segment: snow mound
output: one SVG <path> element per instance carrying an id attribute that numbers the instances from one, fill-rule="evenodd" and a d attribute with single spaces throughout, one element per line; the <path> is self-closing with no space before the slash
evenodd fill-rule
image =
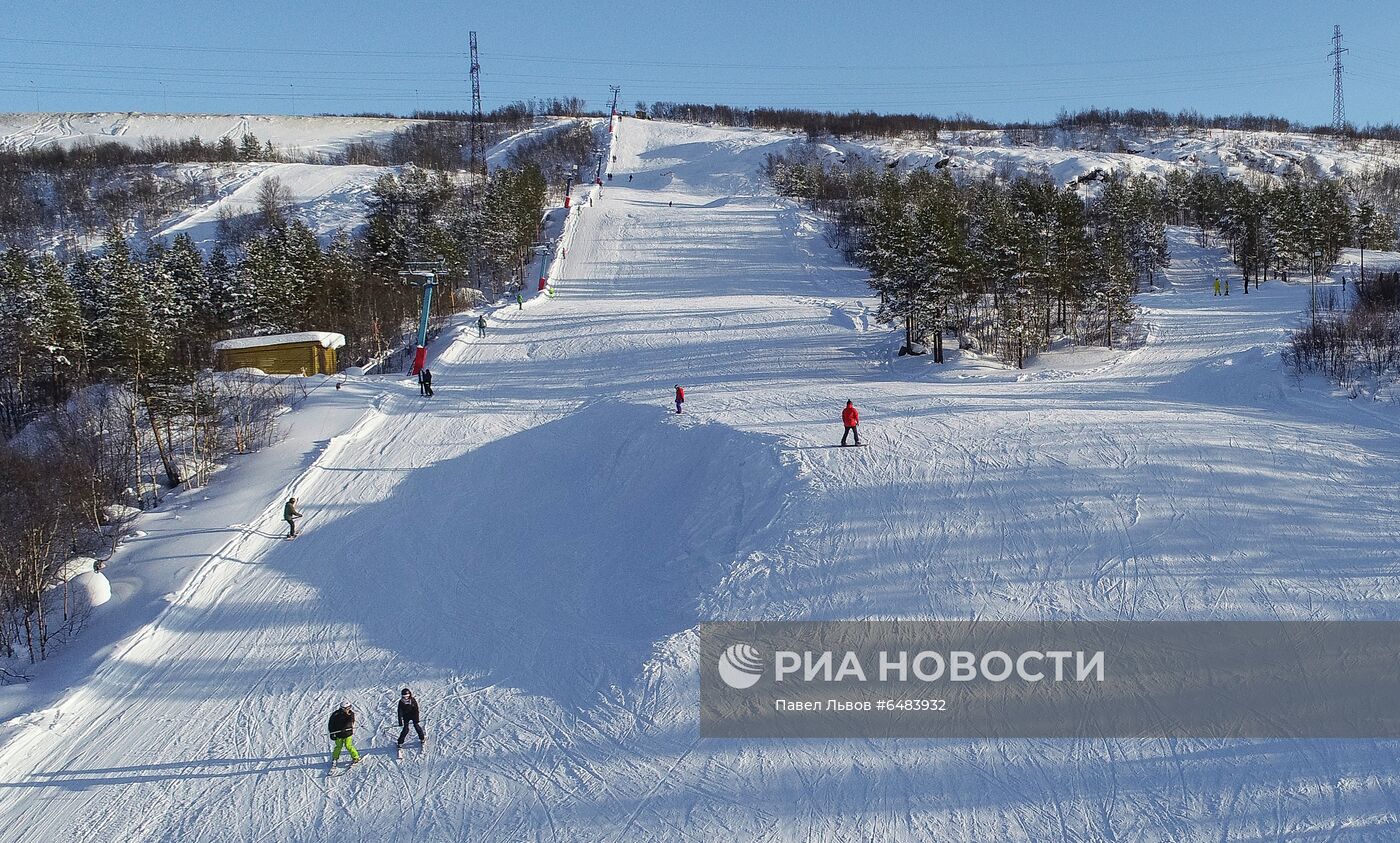
<path id="1" fill-rule="evenodd" d="M 396 584 L 375 592 L 375 610 L 359 616 L 366 636 L 385 651 L 486 677 L 492 683 L 546 698 L 568 708 L 590 708 L 609 685 L 630 686 L 659 641 L 700 622 L 700 601 L 773 519 L 794 472 L 780 464 L 778 440 L 716 424 L 678 424 L 663 409 L 626 403 L 598 403 L 560 418 L 409 473 L 385 500 L 357 508 L 352 517 L 307 532 L 293 552 L 278 547 L 268 558 L 290 577 L 305 578 L 327 608 L 362 603 L 366 585 L 354 569 L 364 565 L 376 582 Z M 398 530 L 371 535 L 357 524 L 396 523 Z M 309 491 L 303 500 L 324 499 L 325 495 Z"/>
<path id="2" fill-rule="evenodd" d="M 91 608 L 106 604 L 111 598 L 112 594 L 110 582 L 104 574 L 99 571 L 92 570 L 80 574 L 72 580 L 75 594 L 80 605 Z"/>

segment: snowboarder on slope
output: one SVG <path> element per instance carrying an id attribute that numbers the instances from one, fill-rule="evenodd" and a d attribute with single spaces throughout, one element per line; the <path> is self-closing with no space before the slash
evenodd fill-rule
<path id="1" fill-rule="evenodd" d="M 682 406 L 685 400 L 684 388 L 677 384 L 675 387 L 675 396 L 676 414 L 682 414 Z"/>
<path id="2" fill-rule="evenodd" d="M 303 517 L 296 506 L 296 497 L 290 497 L 284 506 L 284 519 L 289 526 L 289 533 L 288 538 L 295 538 L 297 534 L 296 529 L 295 520 Z"/>
<path id="3" fill-rule="evenodd" d="M 351 766 L 361 761 L 360 756 L 353 743 L 353 738 L 355 715 L 349 702 L 344 700 L 339 707 L 331 713 L 328 724 L 329 737 L 335 742 L 331 758 L 332 768 L 343 750 L 348 750 L 351 757 Z"/>
<path id="4" fill-rule="evenodd" d="M 429 397 L 433 397 L 432 380 L 432 375 L 431 370 L 425 367 L 419 374 L 420 394 Z"/>
<path id="5" fill-rule="evenodd" d="M 484 338 L 486 335 L 486 321 L 484 315 L 479 315 L 477 322 L 478 332 L 478 336 Z"/>
<path id="6" fill-rule="evenodd" d="M 420 711 L 418 703 L 409 688 L 403 688 L 397 707 L 398 720 L 401 730 L 397 744 L 401 748 L 405 741 L 411 725 L 416 732 L 420 740 L 420 744 L 426 744 L 425 732 L 420 722 Z"/>
<path id="7" fill-rule="evenodd" d="M 841 446 L 847 446 L 847 436 L 854 434 L 854 443 L 857 447 L 861 444 L 858 431 L 859 417 L 858 411 L 854 406 L 852 401 L 848 400 L 842 414 L 844 429 Z"/>

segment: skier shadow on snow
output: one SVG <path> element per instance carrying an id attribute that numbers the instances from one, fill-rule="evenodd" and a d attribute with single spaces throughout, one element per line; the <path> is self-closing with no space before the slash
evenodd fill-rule
<path id="1" fill-rule="evenodd" d="M 675 424 L 665 409 L 621 403 L 596 403 L 570 415 L 409 472 L 389 497 L 308 531 L 293 553 L 271 553 L 266 559 L 319 589 L 321 606 L 361 627 L 366 643 L 396 652 L 403 664 L 442 667 L 475 683 L 502 685 L 551 698 L 567 709 L 587 709 L 614 688 L 632 687 L 658 642 L 697 624 L 701 597 L 716 586 L 734 561 L 753 550 L 777 515 L 786 490 L 796 485 L 795 469 L 780 463 L 781 440 L 716 424 Z"/>
<path id="2" fill-rule="evenodd" d="M 96 787 L 108 788 L 117 785 L 173 781 L 196 775 L 202 779 L 232 778 L 252 775 L 258 776 L 273 772 L 316 769 L 324 768 L 324 752 L 266 758 L 216 758 L 118 767 L 67 769 L 51 772 L 36 772 L 32 778 L 16 782 L 0 782 L 0 788 L 56 788 L 73 791 L 81 791 Z"/>

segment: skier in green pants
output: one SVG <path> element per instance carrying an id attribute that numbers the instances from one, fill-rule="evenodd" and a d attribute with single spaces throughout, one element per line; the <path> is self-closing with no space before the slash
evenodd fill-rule
<path id="1" fill-rule="evenodd" d="M 348 750 L 351 760 L 351 766 L 360 762 L 361 758 L 353 743 L 353 736 L 355 715 L 349 702 L 345 700 L 340 707 L 331 713 L 328 724 L 329 736 L 335 742 L 330 762 L 332 768 L 343 750 Z"/>

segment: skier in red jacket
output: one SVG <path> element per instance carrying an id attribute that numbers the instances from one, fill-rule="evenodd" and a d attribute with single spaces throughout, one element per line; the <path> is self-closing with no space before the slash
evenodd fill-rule
<path id="1" fill-rule="evenodd" d="M 859 415 L 851 400 L 848 400 L 842 414 L 843 423 L 845 428 L 841 442 L 841 446 L 847 446 L 847 436 L 854 434 L 854 444 L 857 446 L 861 445 L 858 431 Z"/>
<path id="2" fill-rule="evenodd" d="M 675 390 L 675 394 L 676 414 L 682 414 L 682 406 L 685 400 L 685 395 L 684 390 L 680 385 L 676 385 Z"/>

